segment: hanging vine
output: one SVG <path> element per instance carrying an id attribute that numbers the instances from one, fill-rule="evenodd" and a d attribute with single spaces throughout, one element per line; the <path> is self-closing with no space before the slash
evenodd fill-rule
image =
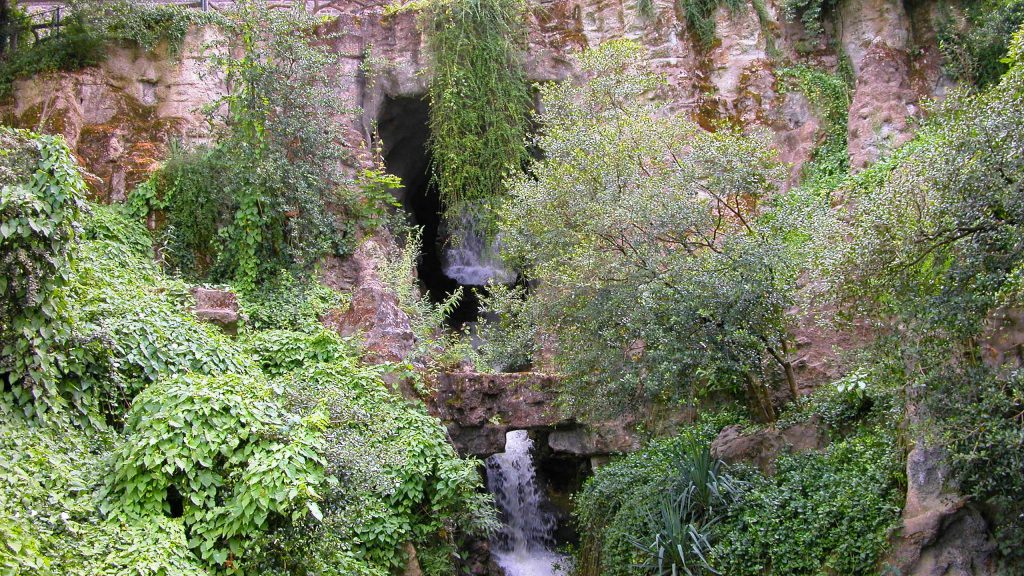
<path id="1" fill-rule="evenodd" d="M 525 4 L 522 0 L 436 0 L 426 7 L 422 21 L 433 63 L 433 76 L 429 89 L 432 166 L 432 178 L 439 191 L 446 213 L 453 215 L 470 207 L 487 206 L 500 193 L 503 177 L 520 167 L 527 157 L 525 141 L 528 133 L 528 116 L 531 100 L 522 60 L 526 45 Z"/>

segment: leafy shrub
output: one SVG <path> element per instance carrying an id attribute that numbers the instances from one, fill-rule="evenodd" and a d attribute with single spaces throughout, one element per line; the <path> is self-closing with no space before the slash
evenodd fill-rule
<path id="1" fill-rule="evenodd" d="M 651 560 L 648 550 L 662 526 L 661 511 L 663 504 L 672 512 L 678 511 L 679 496 L 686 494 L 692 498 L 692 486 L 709 483 L 700 481 L 691 483 L 688 473 L 693 468 L 684 464 L 711 442 L 721 428 L 738 420 L 735 415 L 725 412 L 708 416 L 675 437 L 654 441 L 645 448 L 599 468 L 576 497 L 574 515 L 579 525 L 587 527 L 577 558 L 577 565 L 582 573 L 609 576 L 635 576 L 641 564 Z M 715 498 L 704 498 L 713 510 L 723 503 Z M 644 570 L 644 574 L 659 573 L 656 561 Z M 692 500 L 694 506 L 683 510 L 688 514 L 697 509 L 698 497 Z"/>
<path id="2" fill-rule="evenodd" d="M 350 157 L 338 117 L 350 113 L 336 97 L 329 68 L 335 63 L 326 43 L 332 36 L 321 30 L 326 21 L 307 12 L 304 4 L 297 3 L 289 9 L 271 9 L 265 0 L 245 0 L 223 13 L 225 34 L 210 55 L 208 63 L 223 72 L 232 91 L 206 108 L 212 122 L 224 128 L 212 145 L 188 150 L 177 149 L 165 166 L 134 191 L 129 201 L 138 215 L 157 210 L 165 216 L 160 234 L 165 239 L 164 254 L 170 267 L 192 278 L 213 282 L 231 282 L 244 293 L 273 280 L 282 268 L 306 273 L 325 254 L 346 255 L 353 247 L 358 225 L 375 223 L 396 182 L 369 170 L 355 182 L 343 169 Z"/>
<path id="3" fill-rule="evenodd" d="M 306 365 L 337 362 L 343 359 L 357 356 L 357 348 L 351 340 L 340 337 L 333 331 L 323 329 L 311 334 L 278 330 L 259 331 L 246 339 L 246 349 L 259 363 L 267 376 L 279 376 Z"/>
<path id="4" fill-rule="evenodd" d="M 322 446 L 316 425 L 323 416 L 311 415 L 311 420 L 290 420 L 275 404 L 266 385 L 233 375 L 210 377 L 189 374 L 168 378 L 142 392 L 133 404 L 125 423 L 126 441 L 111 457 L 111 474 L 105 486 L 103 510 L 132 522 L 159 516 L 182 517 L 190 547 L 205 561 L 231 572 L 246 553 L 249 540 L 279 517 L 298 519 L 308 512 L 320 517 L 318 490 L 327 483 L 321 457 L 316 453 Z"/>
<path id="5" fill-rule="evenodd" d="M 762 418 L 773 419 L 773 410 L 766 398 L 772 366 L 794 387 L 787 354 L 787 309 L 794 290 L 796 266 L 788 246 L 767 220 L 762 200 L 771 197 L 781 168 L 765 135 L 726 129 L 709 133 L 692 122 L 647 103 L 642 94 L 659 86 L 661 81 L 638 63 L 641 47 L 629 41 L 613 41 L 581 55 L 580 66 L 588 80 L 582 84 L 560 83 L 540 87 L 546 110 L 538 117 L 543 129 L 536 142 L 546 156 L 532 163 L 528 174 L 510 181 L 509 197 L 501 213 L 500 232 L 509 259 L 536 288 L 527 294 L 525 319 L 536 323 L 538 333 L 553 336 L 557 369 L 564 375 L 561 398 L 577 415 L 606 416 L 643 402 L 672 402 L 717 390 L 748 395 Z"/>
<path id="6" fill-rule="evenodd" d="M 940 376 L 934 373 L 925 385 L 930 391 L 929 408 L 941 417 L 939 432 L 947 450 L 953 476 L 958 480 L 960 490 L 981 502 L 987 503 L 992 516 L 994 537 L 1002 557 L 1002 569 L 1010 574 L 1024 566 L 1024 554 L 1018 545 L 1024 537 L 1024 453 L 1021 449 L 1021 440 L 1024 435 L 1024 374 L 1018 370 L 1007 376 L 985 367 L 971 366 L 950 370 Z"/>
<path id="7" fill-rule="evenodd" d="M 996 83 L 1009 67 L 1003 59 L 1007 54 L 1009 40 L 1024 22 L 1024 3 L 1020 0 L 987 0 L 966 5 L 965 14 L 948 15 L 938 26 L 937 37 L 942 55 L 944 71 L 954 79 L 962 83 L 984 88 Z"/>
<path id="8" fill-rule="evenodd" d="M 402 544 L 412 541 L 421 551 L 439 550 L 446 568 L 437 575 L 452 573 L 452 535 L 457 529 L 484 533 L 496 523 L 490 501 L 478 492 L 481 481 L 474 462 L 458 459 L 448 441 L 443 427 L 420 407 L 406 404 L 384 386 L 372 368 L 355 368 L 349 361 L 330 364 L 312 364 L 283 376 L 274 384 L 286 392 L 289 409 L 298 414 L 325 412 L 324 453 L 328 471 L 340 481 L 323 495 L 323 522 L 318 526 L 308 519 L 298 525 L 271 532 L 262 562 L 279 570 L 288 565 L 324 566 L 324 574 L 384 574 L 401 567 L 405 559 Z"/>
<path id="9" fill-rule="evenodd" d="M 792 21 L 798 20 L 803 23 L 804 29 L 813 36 L 820 36 L 824 31 L 822 23 L 824 15 L 835 8 L 837 0 L 785 0 L 782 7 L 787 18 Z"/>
<path id="10" fill-rule="evenodd" d="M 775 476 L 766 478 L 753 471 L 745 480 L 749 485 L 730 513 L 730 518 L 717 527 L 720 545 L 714 552 L 714 565 L 723 573 L 737 576 L 775 574 L 793 575 L 830 573 L 856 575 L 877 574 L 877 562 L 887 546 L 889 530 L 897 525 L 903 498 L 902 457 L 890 424 L 834 443 L 825 452 L 780 456 Z"/>
<path id="11" fill-rule="evenodd" d="M 0 196 L 0 347 L 0 376 L 7 394 L 28 413 L 42 413 L 49 406 L 62 403 L 63 390 L 60 382 L 67 360 L 65 347 L 71 337 L 69 311 L 62 291 L 68 280 L 68 268 L 75 236 L 74 224 L 82 207 L 85 186 L 72 155 L 61 137 L 35 135 L 29 132 L 0 127 L 0 141 L 3 145 Z"/>
<path id="12" fill-rule="evenodd" d="M 330 310 L 344 308 L 350 295 L 340 293 L 335 290 L 315 281 L 304 282 L 286 270 L 281 270 L 276 276 L 259 289 L 238 293 L 239 305 L 244 321 L 244 325 L 247 330 L 271 330 L 275 329 L 314 333 L 322 329 L 320 318 Z"/>

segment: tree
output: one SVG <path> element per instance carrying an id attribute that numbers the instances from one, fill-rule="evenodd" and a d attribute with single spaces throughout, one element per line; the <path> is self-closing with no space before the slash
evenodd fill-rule
<path id="1" fill-rule="evenodd" d="M 959 490 L 990 507 L 996 535 L 1007 562 L 1016 564 L 1000 573 L 1016 573 L 1024 563 L 1019 544 L 1024 534 L 1024 458 L 1020 447 L 1024 431 L 1024 374 L 1019 353 L 1003 359 L 984 343 L 1000 330 L 1006 311 L 1020 310 L 1024 293 L 1024 112 L 1024 29 L 1011 45 L 1010 70 L 997 85 L 981 94 L 955 93 L 938 106 L 916 138 L 892 157 L 870 168 L 844 189 L 848 202 L 820 241 L 832 249 L 831 266 L 820 275 L 842 307 L 893 336 L 888 350 L 902 360 L 908 395 L 922 408 L 922 425 L 944 444 Z"/>
<path id="2" fill-rule="evenodd" d="M 564 399 L 575 410 L 593 415 L 617 411 L 648 400 L 672 401 L 715 389 L 746 390 L 762 418 L 775 417 L 765 389 L 771 378 L 767 364 L 774 364 L 795 389 L 787 352 L 786 310 L 795 284 L 795 269 L 789 262 L 790 255 L 762 206 L 783 176 L 768 137 L 761 133 L 746 135 L 727 127 L 709 133 L 690 121 L 644 103 L 644 94 L 660 86 L 657 78 L 634 67 L 640 48 L 632 42 L 614 41 L 581 56 L 580 67 L 589 79 L 581 85 L 562 83 L 541 87 L 544 108 L 538 119 L 543 131 L 536 143 L 546 156 L 532 164 L 528 174 L 511 180 L 510 199 L 502 211 L 500 236 L 510 259 L 534 285 L 522 315 L 540 331 L 557 337 L 556 363 L 565 376 Z"/>

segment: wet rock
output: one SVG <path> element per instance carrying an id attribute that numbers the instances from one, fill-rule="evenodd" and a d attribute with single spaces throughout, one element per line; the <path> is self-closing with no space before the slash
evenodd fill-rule
<path id="1" fill-rule="evenodd" d="M 629 433 L 621 423 L 615 422 L 611 422 L 590 426 L 583 426 L 565 430 L 553 430 L 548 435 L 548 445 L 553 452 L 582 456 L 628 452 L 639 448 L 639 439 Z"/>
<path id="2" fill-rule="evenodd" d="M 236 295 L 232 292 L 227 290 L 220 290 L 200 287 L 196 287 L 190 290 L 196 302 L 193 312 L 201 320 L 213 323 L 220 327 L 225 332 L 234 336 L 237 332 L 239 317 L 239 307 Z"/>

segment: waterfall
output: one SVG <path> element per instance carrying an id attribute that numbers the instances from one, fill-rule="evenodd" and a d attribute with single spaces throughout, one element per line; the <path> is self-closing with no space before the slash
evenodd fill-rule
<path id="1" fill-rule="evenodd" d="M 443 265 L 443 273 L 461 285 L 472 286 L 485 286 L 490 280 L 502 284 L 512 284 L 517 276 L 503 266 L 498 251 L 500 244 L 499 240 L 488 242 L 485 234 L 479 230 L 471 214 L 467 213 L 450 230 L 449 243 L 444 252 Z"/>
<path id="2" fill-rule="evenodd" d="M 543 509 L 544 495 L 538 486 L 532 457 L 530 452 L 533 444 L 525 429 L 506 433 L 506 452 L 491 456 L 486 462 L 488 486 L 503 514 L 504 522 L 501 531 L 492 538 L 492 554 L 507 576 L 564 576 L 569 559 L 553 551 L 554 543 L 553 533 L 557 523 L 554 516 Z"/>

